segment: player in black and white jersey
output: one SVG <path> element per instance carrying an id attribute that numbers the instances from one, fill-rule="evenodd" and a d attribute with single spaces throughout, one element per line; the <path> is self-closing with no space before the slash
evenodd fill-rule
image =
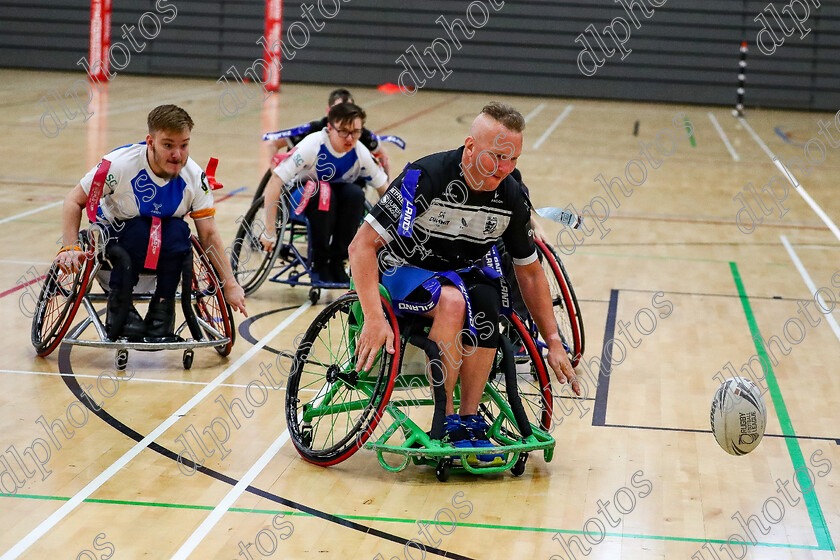
<path id="1" fill-rule="evenodd" d="M 499 103 L 491 103 L 475 118 L 463 148 L 430 155 L 407 167 L 369 214 L 350 247 L 350 264 L 365 319 L 357 346 L 357 369 L 369 369 L 383 343 L 390 354 L 394 351 L 393 334 L 379 309 L 377 284 L 381 280 L 391 295 L 396 309 L 420 313 L 434 320 L 429 336 L 441 349 L 447 397 L 445 439 L 460 447 L 490 447 L 484 422 L 476 412 L 498 345 L 498 326 L 502 297 L 496 273 L 482 264 L 483 258 L 500 237 L 513 258 L 516 273 L 526 304 L 548 346 L 548 362 L 561 383 L 571 382 L 576 395 L 581 393 L 556 325 L 548 285 L 537 256 L 530 221 L 530 204 L 518 181 L 510 177 L 522 149 L 523 116 L 514 109 Z M 459 376 L 461 380 L 460 416 L 454 411 L 453 392 Z M 490 461 L 497 457 L 478 455 L 479 460 Z"/>

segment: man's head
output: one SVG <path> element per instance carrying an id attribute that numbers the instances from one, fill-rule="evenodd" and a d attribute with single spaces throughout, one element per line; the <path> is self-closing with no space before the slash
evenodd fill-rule
<path id="1" fill-rule="evenodd" d="M 363 126 L 366 118 L 366 113 L 359 107 L 352 103 L 343 103 L 332 106 L 328 114 L 328 134 L 332 148 L 337 152 L 342 153 L 347 152 L 353 148 L 361 135 Z"/>
<path id="2" fill-rule="evenodd" d="M 491 102 L 483 108 L 471 125 L 469 135 L 466 139 L 462 162 L 468 184 L 473 190 L 490 191 L 495 190 L 503 179 L 514 170 L 522 149 L 522 135 L 525 125 L 524 119 L 521 114 L 510 106 L 497 102 Z"/>
<path id="3" fill-rule="evenodd" d="M 170 179 L 178 175 L 186 163 L 189 155 L 189 146 L 190 136 L 194 123 L 186 111 L 174 105 L 161 105 L 152 110 L 148 116 L 147 157 L 152 171 L 161 178 Z"/>
<path id="4" fill-rule="evenodd" d="M 331 107 L 337 104 L 344 103 L 354 103 L 354 99 L 351 93 L 347 89 L 343 88 L 338 88 L 331 92 L 328 98 L 328 112 Z"/>

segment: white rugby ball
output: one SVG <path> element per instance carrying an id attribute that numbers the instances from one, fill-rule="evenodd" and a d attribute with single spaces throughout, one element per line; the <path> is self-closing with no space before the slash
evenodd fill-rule
<path id="1" fill-rule="evenodd" d="M 767 416 L 766 408 L 760 389 L 750 379 L 742 377 L 734 377 L 729 379 L 717 389 L 712 403 L 710 416 L 711 428 L 717 442 L 723 450 L 730 454 L 738 456 L 747 454 L 756 448 L 764 435 Z"/>

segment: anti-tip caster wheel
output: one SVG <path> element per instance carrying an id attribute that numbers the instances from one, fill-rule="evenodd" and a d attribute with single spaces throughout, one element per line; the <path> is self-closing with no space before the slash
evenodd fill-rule
<path id="1" fill-rule="evenodd" d="M 309 298 L 310 302 L 314 305 L 319 301 L 320 295 L 320 289 L 316 288 L 311 288 L 309 291 Z"/>
<path id="2" fill-rule="evenodd" d="M 517 460 L 511 469 L 511 473 L 515 476 L 518 477 L 524 474 L 527 461 L 528 457 L 528 454 L 523 452 L 519 456 Z"/>
<path id="3" fill-rule="evenodd" d="M 435 472 L 437 479 L 441 482 L 446 482 L 449 478 L 451 470 L 451 459 L 447 458 L 444 458 L 439 461 L 437 466 Z"/>
<path id="4" fill-rule="evenodd" d="M 128 349 L 119 349 L 116 354 L 115 361 L 115 366 L 117 371 L 124 372 L 127 366 L 128 362 Z"/>
<path id="5" fill-rule="evenodd" d="M 183 354 L 182 360 L 184 369 L 187 370 L 191 369 L 193 363 L 194 355 L 194 351 L 191 349 L 186 349 Z"/>

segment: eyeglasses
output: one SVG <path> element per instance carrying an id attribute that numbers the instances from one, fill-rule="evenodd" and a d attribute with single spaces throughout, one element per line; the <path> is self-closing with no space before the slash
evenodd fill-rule
<path id="1" fill-rule="evenodd" d="M 349 137 L 359 138 L 362 133 L 362 129 L 350 130 L 343 130 L 333 127 L 333 130 L 337 133 L 339 137 L 345 139 Z"/>

